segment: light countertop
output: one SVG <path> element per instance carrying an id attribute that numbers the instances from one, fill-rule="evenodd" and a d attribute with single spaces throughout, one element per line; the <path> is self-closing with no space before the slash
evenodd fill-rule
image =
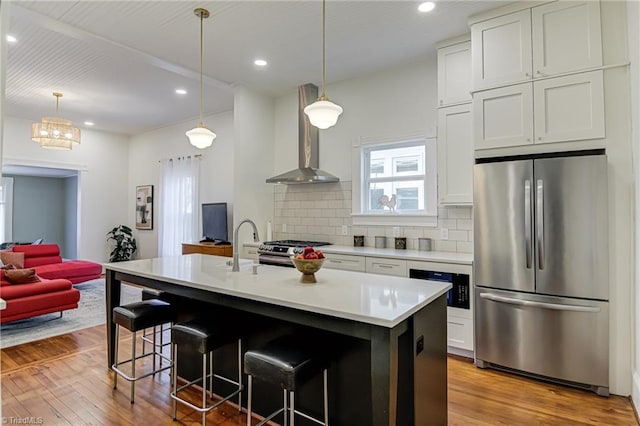
<path id="1" fill-rule="evenodd" d="M 437 262 L 440 263 L 450 263 L 468 265 L 472 265 L 473 261 L 473 254 L 467 253 L 444 252 L 430 251 L 406 250 L 400 250 L 389 248 L 359 247 L 332 245 L 317 247 L 325 253 L 332 254 L 339 254 L 365 256 L 371 256 L 407 260 Z M 262 242 L 245 242 L 243 246 L 250 247 L 258 247 Z"/>
<path id="2" fill-rule="evenodd" d="M 184 255 L 104 264 L 105 268 L 121 272 L 243 298 L 380 326 L 394 327 L 430 303 L 450 289 L 451 285 L 447 283 L 324 268 L 316 272 L 317 284 L 300 284 L 301 273 L 295 269 L 264 265 L 259 265 L 257 275 L 252 274 L 252 260 L 241 261 L 241 271 L 233 273 L 227 265 L 228 257 L 197 254 Z"/>

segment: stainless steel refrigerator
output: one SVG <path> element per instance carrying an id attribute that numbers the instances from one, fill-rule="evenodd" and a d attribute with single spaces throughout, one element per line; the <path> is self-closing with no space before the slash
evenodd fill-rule
<path id="1" fill-rule="evenodd" d="M 609 379 L 609 321 L 607 167 L 606 155 L 600 154 L 510 161 L 483 162 L 474 166 L 474 248 L 476 365 L 480 367 L 498 366 L 585 386 L 602 395 L 608 395 Z"/>

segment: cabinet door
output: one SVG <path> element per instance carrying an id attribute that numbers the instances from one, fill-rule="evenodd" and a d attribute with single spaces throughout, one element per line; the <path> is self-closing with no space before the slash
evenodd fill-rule
<path id="1" fill-rule="evenodd" d="M 474 137 L 475 149 L 486 149 L 533 144 L 533 107 L 532 86 L 530 82 L 481 92 L 474 94 L 473 107 Z"/>
<path id="2" fill-rule="evenodd" d="M 560 1 L 532 8 L 532 32 L 534 77 L 538 77 L 600 66 L 602 65 L 602 48 L 600 14 L 600 5 L 598 1 Z"/>
<path id="3" fill-rule="evenodd" d="M 529 9 L 474 24 L 471 29 L 472 35 L 472 59 L 473 89 L 477 90 L 489 87 L 527 80 L 531 78 L 532 63 L 531 48 L 531 18 Z"/>
<path id="4" fill-rule="evenodd" d="M 439 200 L 441 204 L 471 204 L 473 189 L 473 153 L 472 132 L 471 103 L 438 109 L 438 162 L 439 168 L 438 173 L 439 183 L 438 188 Z"/>
<path id="5" fill-rule="evenodd" d="M 386 258 L 366 257 L 366 272 L 387 275 L 402 276 L 407 277 L 407 265 L 406 261 L 402 260 Z"/>
<path id="6" fill-rule="evenodd" d="M 602 70 L 537 81 L 534 84 L 534 101 L 535 143 L 548 143 L 566 141 L 605 138 L 605 130 L 603 74 Z"/>
<path id="7" fill-rule="evenodd" d="M 439 106 L 469 101 L 471 101 L 471 42 L 465 42 L 438 49 L 437 57 L 438 63 L 438 86 Z"/>

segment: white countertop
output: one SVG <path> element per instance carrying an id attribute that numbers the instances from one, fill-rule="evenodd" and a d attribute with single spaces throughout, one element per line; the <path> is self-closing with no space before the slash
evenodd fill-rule
<path id="1" fill-rule="evenodd" d="M 136 275 L 214 292 L 287 307 L 391 328 L 397 325 L 450 289 L 451 285 L 447 283 L 323 268 L 315 274 L 318 283 L 304 284 L 299 282 L 301 274 L 297 269 L 265 265 L 259 265 L 257 276 L 251 273 L 252 261 L 245 260 L 241 262 L 241 271 L 232 273 L 226 263 L 231 258 L 209 255 L 191 254 L 104 264 L 107 269 Z"/>
<path id="2" fill-rule="evenodd" d="M 425 261 L 443 263 L 450 263 L 468 265 L 472 265 L 473 261 L 473 254 L 467 253 L 444 252 L 430 251 L 406 250 L 400 250 L 389 248 L 359 247 L 332 245 L 318 247 L 326 253 L 366 256 L 371 256 L 406 260 Z M 252 247 L 258 247 L 262 242 L 245 242 L 243 246 Z"/>

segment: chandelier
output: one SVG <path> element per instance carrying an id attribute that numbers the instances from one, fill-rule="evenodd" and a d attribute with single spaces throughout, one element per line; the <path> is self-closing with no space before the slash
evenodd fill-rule
<path id="1" fill-rule="evenodd" d="M 53 95 L 56 99 L 56 117 L 43 117 L 40 123 L 32 123 L 32 134 L 31 136 L 33 141 L 39 143 L 42 148 L 53 149 L 66 149 L 71 150 L 74 143 L 80 144 L 80 129 L 74 128 L 71 121 L 62 118 L 58 116 L 59 104 L 59 98 L 64 96 L 60 93 L 54 91 Z"/>

